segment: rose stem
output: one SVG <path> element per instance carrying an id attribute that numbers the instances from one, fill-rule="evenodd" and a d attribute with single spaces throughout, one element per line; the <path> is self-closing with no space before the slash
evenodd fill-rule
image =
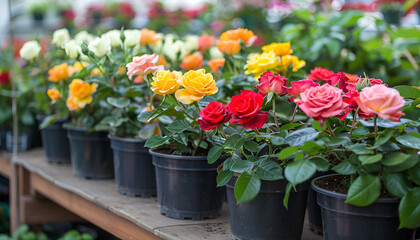
<path id="1" fill-rule="evenodd" d="M 276 109 L 275 111 L 276 106 L 275 103 L 275 99 L 273 99 L 272 102 L 273 108 L 273 112 L 276 125 L 276 126 L 279 131 L 279 125 L 278 120 L 276 114 Z"/>
<path id="2" fill-rule="evenodd" d="M 329 123 L 327 118 L 326 121 L 326 122 L 328 129 L 333 137 L 335 138 L 336 137 L 334 133 L 331 128 L 331 127 Z"/>

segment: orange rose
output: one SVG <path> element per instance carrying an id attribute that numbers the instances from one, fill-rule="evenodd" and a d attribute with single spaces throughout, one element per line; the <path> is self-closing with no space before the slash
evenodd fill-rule
<path id="1" fill-rule="evenodd" d="M 203 52 L 204 52 L 212 47 L 214 42 L 214 37 L 212 36 L 200 36 L 198 39 L 198 51 Z"/>
<path id="2" fill-rule="evenodd" d="M 66 101 L 66 105 L 69 110 L 72 111 L 76 111 L 82 109 L 79 105 L 76 104 L 74 100 L 76 100 L 73 98 L 75 97 L 70 95 Z"/>
<path id="3" fill-rule="evenodd" d="M 87 104 L 91 103 L 92 99 L 92 94 L 96 91 L 97 85 L 96 83 L 91 83 L 93 84 L 88 83 L 84 83 L 81 79 L 74 79 L 70 85 L 69 84 L 69 88 L 70 96 L 71 94 L 74 98 L 74 103 L 78 105 L 78 106 L 82 108 Z"/>
<path id="4" fill-rule="evenodd" d="M 144 79 L 142 75 L 138 75 L 133 81 L 133 83 L 138 84 L 145 82 L 144 81 Z"/>
<path id="5" fill-rule="evenodd" d="M 192 54 L 188 54 L 183 60 L 180 65 L 181 68 L 187 71 L 197 69 L 202 67 L 202 63 L 203 59 L 202 55 Z"/>
<path id="6" fill-rule="evenodd" d="M 217 43 L 217 48 L 218 48 L 220 52 L 225 53 L 229 55 L 232 55 L 238 53 L 240 50 L 240 45 L 239 41 L 231 40 L 218 40 Z"/>
<path id="7" fill-rule="evenodd" d="M 56 101 L 60 99 L 61 95 L 59 91 L 54 87 L 55 88 L 49 89 L 47 90 L 47 94 L 50 99 L 55 102 Z"/>
<path id="8" fill-rule="evenodd" d="M 119 67 L 118 70 L 118 74 L 121 75 L 125 74 L 126 72 L 126 66 L 123 65 Z"/>
<path id="9" fill-rule="evenodd" d="M 70 74 L 68 75 L 72 75 L 75 72 L 79 72 L 84 68 L 86 68 L 89 64 L 86 62 L 80 62 L 78 61 L 74 63 L 73 66 L 70 66 L 69 69 Z"/>
<path id="10" fill-rule="evenodd" d="M 253 32 L 247 29 L 239 28 L 237 28 L 239 29 L 229 30 L 225 32 L 220 36 L 220 40 L 233 40 L 237 41 L 242 40 L 244 43 L 251 46 L 256 39 L 256 37 Z"/>
<path id="11" fill-rule="evenodd" d="M 48 71 L 49 76 L 48 80 L 54 82 L 58 82 L 66 80 L 69 76 L 69 68 L 68 64 L 64 63 L 63 64 L 57 65 Z"/>
<path id="12" fill-rule="evenodd" d="M 224 66 L 225 62 L 225 59 L 223 58 L 219 58 L 221 59 L 216 59 L 210 60 L 207 62 L 211 69 L 215 74 L 218 74 L 219 72 L 219 68 Z"/>
<path id="13" fill-rule="evenodd" d="M 143 45 L 150 44 L 154 44 L 162 38 L 161 36 L 154 31 L 152 30 L 146 29 L 148 28 L 144 28 L 140 30 L 141 37 L 140 38 L 140 44 Z"/>

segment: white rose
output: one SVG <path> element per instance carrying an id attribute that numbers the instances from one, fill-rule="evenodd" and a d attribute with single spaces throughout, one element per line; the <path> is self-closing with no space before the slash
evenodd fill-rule
<path id="1" fill-rule="evenodd" d="M 67 56 L 71 59 L 76 59 L 78 55 L 81 50 L 81 49 L 80 45 L 77 44 L 75 40 L 71 40 L 62 44 L 62 49 L 63 47 L 65 51 Z"/>
<path id="2" fill-rule="evenodd" d="M 174 62 L 180 59 L 183 59 L 187 53 L 187 51 L 184 44 L 181 40 L 177 40 L 171 44 L 167 44 L 167 42 L 165 42 L 164 46 L 163 51 L 169 59 L 173 62 Z"/>
<path id="3" fill-rule="evenodd" d="M 88 49 L 94 53 L 96 57 L 102 57 L 109 53 L 111 50 L 111 46 L 110 41 L 108 37 L 102 37 L 100 38 L 98 37 L 88 44 Z"/>
<path id="4" fill-rule="evenodd" d="M 41 48 L 38 42 L 34 40 L 33 40 L 25 43 L 24 44 L 20 50 L 19 53 L 21 58 L 29 61 L 37 57 L 38 57 L 39 54 L 41 50 Z"/>
<path id="5" fill-rule="evenodd" d="M 106 33 L 105 33 L 101 36 L 105 36 L 109 38 L 112 47 L 117 47 L 121 45 L 121 42 L 120 31 L 115 29 L 113 30 L 111 30 Z"/>
<path id="6" fill-rule="evenodd" d="M 210 54 L 211 59 L 216 59 L 223 58 L 223 55 L 217 47 L 212 47 L 209 52 Z"/>
<path id="7" fill-rule="evenodd" d="M 124 33 L 125 38 L 124 45 L 126 47 L 133 47 L 137 45 L 139 45 L 140 41 L 141 34 L 139 30 L 125 30 Z"/>
<path id="8" fill-rule="evenodd" d="M 192 35 L 190 35 L 186 37 L 185 43 L 185 47 L 187 52 L 190 53 L 194 51 L 198 48 L 198 36 Z"/>
<path id="9" fill-rule="evenodd" d="M 164 41 L 160 40 L 158 41 L 154 44 L 151 44 L 149 45 L 150 47 L 153 51 L 153 52 L 157 53 L 161 52 L 163 46 L 163 42 Z"/>
<path id="10" fill-rule="evenodd" d="M 86 31 L 82 31 L 78 33 L 77 33 L 74 38 L 77 44 L 80 45 L 85 41 L 86 43 L 90 43 L 94 38 L 93 36 Z"/>
<path id="11" fill-rule="evenodd" d="M 52 43 L 56 45 L 56 46 L 60 48 L 63 43 L 69 40 L 70 40 L 70 36 L 68 30 L 63 28 L 64 29 L 59 29 L 54 32 L 53 35 Z"/>

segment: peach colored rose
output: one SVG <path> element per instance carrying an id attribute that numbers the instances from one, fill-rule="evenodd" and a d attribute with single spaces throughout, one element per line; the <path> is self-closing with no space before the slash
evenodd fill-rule
<path id="1" fill-rule="evenodd" d="M 184 70 L 188 71 L 190 70 L 194 70 L 202 67 L 203 57 L 202 55 L 196 54 L 190 54 L 186 56 L 185 57 L 179 66 Z"/>
<path id="2" fill-rule="evenodd" d="M 341 114 L 345 112 L 347 108 L 348 104 L 343 101 L 342 90 L 338 88 L 332 86 L 328 84 L 323 84 L 325 85 L 315 87 L 307 88 L 304 92 L 300 94 L 300 99 L 293 100 L 298 104 L 300 109 L 308 116 L 320 121 L 323 123 L 326 118 L 336 116 Z"/>
<path id="3" fill-rule="evenodd" d="M 158 55 L 154 54 L 150 55 L 146 54 L 138 57 L 133 57 L 133 61 L 132 62 L 127 64 L 126 66 L 128 71 L 127 70 L 127 75 L 128 75 L 130 79 L 132 79 L 134 75 L 144 75 L 158 71 L 162 71 L 164 67 L 160 65 L 156 65 L 158 61 L 159 57 Z"/>
<path id="4" fill-rule="evenodd" d="M 224 58 L 220 58 L 218 59 L 214 59 L 207 61 L 207 63 L 211 69 L 215 74 L 218 74 L 219 72 L 219 68 L 223 67 L 225 63 L 225 59 Z"/>
<path id="5" fill-rule="evenodd" d="M 400 116 L 404 116 L 405 114 L 401 112 L 401 110 L 405 103 L 404 98 L 400 96 L 399 92 L 395 89 L 389 88 L 384 85 L 374 85 L 374 86 L 363 88 L 361 92 L 359 97 L 355 97 L 354 99 L 357 103 L 362 111 L 369 114 L 375 114 L 381 118 L 389 120 L 398 122 Z"/>
<path id="6" fill-rule="evenodd" d="M 240 50 L 241 49 L 239 41 L 233 40 L 218 40 L 217 43 L 217 47 L 221 53 L 225 53 L 229 55 L 232 55 L 238 53 Z"/>
<path id="7" fill-rule="evenodd" d="M 214 43 L 214 37 L 212 36 L 200 36 L 198 39 L 198 51 L 203 52 L 204 52 L 212 47 Z"/>
<path id="8" fill-rule="evenodd" d="M 55 88 L 48 89 L 47 92 L 48 97 L 54 102 L 55 102 L 60 99 L 61 95 L 61 93 L 54 87 Z"/>

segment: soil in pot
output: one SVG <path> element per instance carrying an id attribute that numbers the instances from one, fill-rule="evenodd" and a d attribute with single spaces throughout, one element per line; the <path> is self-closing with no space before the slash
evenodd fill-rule
<path id="1" fill-rule="evenodd" d="M 64 126 L 67 130 L 67 134 L 69 139 L 70 145 L 72 166 L 73 174 L 77 177 L 87 179 L 106 179 L 113 178 L 114 174 L 113 159 L 113 155 L 109 140 L 107 136 L 107 132 L 93 132 L 89 133 L 87 129 L 73 126 L 65 124 Z"/>
<path id="2" fill-rule="evenodd" d="M 299 184 L 296 188 L 297 192 L 292 190 L 289 197 L 288 206 L 287 210 L 283 204 L 287 182 L 286 180 L 270 181 L 261 181 L 261 189 L 256 198 L 249 202 L 237 204 L 234 194 L 234 185 L 237 179 L 234 176 L 226 186 L 231 230 L 233 235 L 238 239 L 245 240 L 300 240 L 302 232 L 304 221 L 309 183 Z"/>
<path id="3" fill-rule="evenodd" d="M 180 219 L 192 219 L 197 220 L 215 218 L 220 216 L 224 195 L 224 189 L 216 186 L 217 169 L 218 163 L 208 165 L 206 156 L 181 156 L 165 154 L 150 150 L 148 151 L 153 157 L 153 165 L 155 166 L 158 201 L 161 213 L 168 217 Z"/>
<path id="4" fill-rule="evenodd" d="M 111 146 L 113 150 L 115 177 L 117 187 L 117 191 L 122 194 L 130 196 L 150 197 L 156 195 L 156 184 L 155 171 L 152 162 L 152 157 L 144 146 L 145 141 L 131 138 L 122 138 L 110 135 L 108 136 L 111 141 Z"/>
<path id="5" fill-rule="evenodd" d="M 409 240 L 413 239 L 414 230 L 405 229 L 397 230 L 399 225 L 398 210 L 399 199 L 393 198 L 383 192 L 378 200 L 369 206 L 363 207 L 359 207 L 344 203 L 346 199 L 347 188 L 341 184 L 346 177 L 338 175 L 330 175 L 316 178 L 312 182 L 312 187 L 317 193 L 317 201 L 320 206 L 322 211 L 323 231 L 325 240 L 370 240 L 374 239 L 389 240 Z"/>
<path id="6" fill-rule="evenodd" d="M 67 132 L 63 126 L 64 120 L 58 120 L 58 121 L 41 130 L 42 140 L 45 155 L 48 163 L 55 164 L 70 164 L 71 162 L 69 141 L 67 137 Z"/>

